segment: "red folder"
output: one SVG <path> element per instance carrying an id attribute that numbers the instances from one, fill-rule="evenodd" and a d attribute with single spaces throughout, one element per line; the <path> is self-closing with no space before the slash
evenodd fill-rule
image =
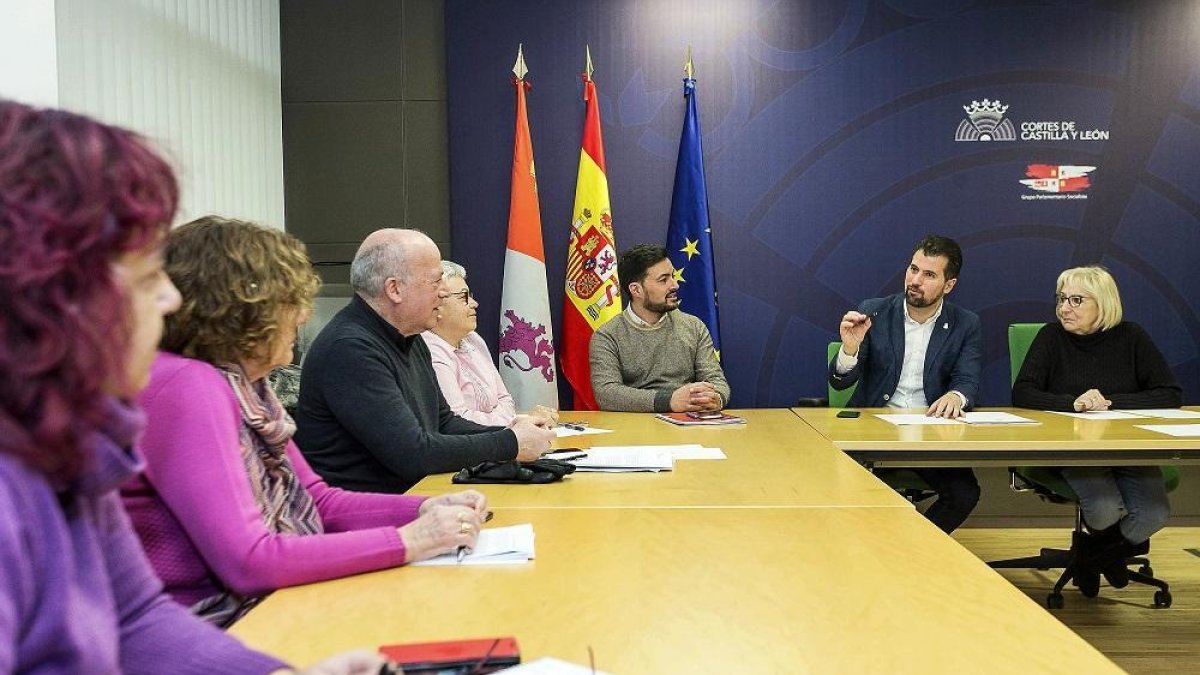
<path id="1" fill-rule="evenodd" d="M 520 664 L 519 649 L 515 637 L 490 638 L 390 645 L 381 646 L 378 651 L 390 661 L 402 665 L 406 674 L 429 672 L 439 672 L 454 668 L 464 668 L 463 672 L 488 673 Z"/>

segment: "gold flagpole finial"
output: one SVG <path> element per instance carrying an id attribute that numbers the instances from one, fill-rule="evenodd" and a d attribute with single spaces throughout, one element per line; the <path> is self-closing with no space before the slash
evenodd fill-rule
<path id="1" fill-rule="evenodd" d="M 519 43 L 517 58 L 512 70 L 517 80 L 523 80 L 528 71 L 523 56 L 523 43 Z"/>
<path id="2" fill-rule="evenodd" d="M 594 69 L 590 53 L 590 45 L 585 45 L 586 57 L 586 64 L 585 69 L 586 75 L 588 80 L 591 80 Z"/>
<path id="3" fill-rule="evenodd" d="M 692 50 L 690 44 L 687 49 L 687 59 L 684 68 L 685 74 L 688 79 L 694 79 L 694 66 L 692 58 Z"/>

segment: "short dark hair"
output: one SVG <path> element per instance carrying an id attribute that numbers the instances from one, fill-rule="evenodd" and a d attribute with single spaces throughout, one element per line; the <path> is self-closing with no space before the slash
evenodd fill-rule
<path id="1" fill-rule="evenodd" d="M 947 237 L 932 234 L 924 236 L 914 247 L 913 253 L 920 252 L 929 257 L 946 257 L 948 261 L 946 266 L 945 275 L 947 280 L 958 278 L 962 265 L 962 252 L 960 246 L 953 240 Z"/>
<path id="2" fill-rule="evenodd" d="M 621 254 L 618 264 L 618 277 L 622 286 L 622 291 L 629 295 L 629 284 L 644 282 L 648 269 L 668 257 L 668 252 L 664 246 L 653 244 L 638 244 L 628 249 Z"/>

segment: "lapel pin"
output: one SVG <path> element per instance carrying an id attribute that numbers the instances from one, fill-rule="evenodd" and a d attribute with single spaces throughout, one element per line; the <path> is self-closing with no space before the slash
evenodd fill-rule
<path id="1" fill-rule="evenodd" d="M 948 322 L 943 324 L 943 328 L 944 330 L 948 330 Z"/>

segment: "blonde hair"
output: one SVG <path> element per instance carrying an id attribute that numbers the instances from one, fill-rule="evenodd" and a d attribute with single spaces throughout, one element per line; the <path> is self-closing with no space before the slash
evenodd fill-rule
<path id="1" fill-rule="evenodd" d="M 1115 280 L 1103 266 L 1091 265 L 1066 269 L 1059 275 L 1056 285 L 1056 294 L 1061 294 L 1064 287 L 1070 285 L 1081 288 L 1098 304 L 1098 330 L 1108 330 L 1121 323 L 1123 316 L 1122 304 Z M 1061 303 L 1056 303 L 1055 313 L 1060 318 Z"/>

